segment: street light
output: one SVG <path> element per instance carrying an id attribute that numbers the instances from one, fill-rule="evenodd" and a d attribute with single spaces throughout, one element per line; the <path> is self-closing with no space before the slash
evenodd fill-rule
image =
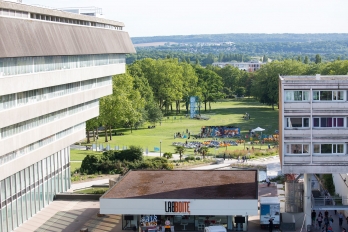
<path id="1" fill-rule="evenodd" d="M 162 141 L 160 139 L 160 158 L 161 156 L 161 145 Z"/>

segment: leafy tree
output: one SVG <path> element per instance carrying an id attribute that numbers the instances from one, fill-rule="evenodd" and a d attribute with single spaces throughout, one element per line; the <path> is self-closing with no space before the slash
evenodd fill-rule
<path id="1" fill-rule="evenodd" d="M 220 76 L 213 71 L 205 69 L 201 67 L 195 67 L 198 77 L 198 86 L 201 90 L 202 100 L 205 106 L 205 112 L 207 109 L 207 103 L 209 103 L 209 107 L 211 102 L 215 102 L 219 99 L 223 98 L 224 94 L 222 92 L 223 88 L 223 84 L 221 76 Z"/>
<path id="2" fill-rule="evenodd" d="M 95 142 L 95 138 L 94 129 L 98 127 L 98 121 L 97 117 L 91 119 L 87 121 L 86 122 L 86 131 L 87 139 L 87 143 L 90 143 L 90 131 L 93 131 L 93 138 Z"/>
<path id="3" fill-rule="evenodd" d="M 335 194 L 335 186 L 333 181 L 332 174 L 323 174 L 324 184 L 325 188 L 327 189 L 331 196 L 334 196 Z"/>
<path id="4" fill-rule="evenodd" d="M 222 68 L 215 68 L 214 70 L 218 75 L 222 77 L 224 87 L 230 88 L 233 92 L 235 91 L 238 86 L 239 79 L 242 74 L 240 70 L 237 68 L 230 65 L 228 65 Z"/>
<path id="5" fill-rule="evenodd" d="M 98 172 L 98 158 L 94 155 L 88 155 L 83 159 L 80 170 L 81 172 L 82 173 L 93 174 Z"/>
<path id="6" fill-rule="evenodd" d="M 208 154 L 209 150 L 209 148 L 204 146 L 203 146 L 199 148 L 199 153 L 202 154 L 203 158 L 204 159 L 205 159 L 205 155 Z"/>
<path id="7" fill-rule="evenodd" d="M 309 61 L 308 56 L 305 56 L 304 60 L 304 64 L 309 64 Z"/>
<path id="8" fill-rule="evenodd" d="M 238 87 L 235 92 L 235 93 L 238 97 L 243 96 L 244 96 L 245 92 L 245 88 L 243 87 Z"/>
<path id="9" fill-rule="evenodd" d="M 164 157 L 168 159 L 171 159 L 173 157 L 172 153 L 168 152 L 166 152 L 163 154 L 163 158 Z"/>
<path id="10" fill-rule="evenodd" d="M 178 153 L 180 158 L 180 162 L 183 154 L 186 150 L 187 149 L 183 146 L 176 146 L 175 149 L 175 153 Z"/>
<path id="11" fill-rule="evenodd" d="M 279 75 L 300 75 L 306 72 L 306 67 L 303 63 L 296 61 L 290 60 L 280 61 L 276 61 L 269 63 L 265 65 L 256 73 L 256 77 L 253 82 L 252 91 L 253 95 L 261 102 L 272 106 L 272 109 L 274 109 L 274 105 L 278 103 L 278 94 L 279 92 L 278 87 L 279 79 Z"/>
<path id="12" fill-rule="evenodd" d="M 317 64 L 321 63 L 322 60 L 320 55 L 318 54 L 316 54 L 315 59 L 315 63 Z"/>
<path id="13" fill-rule="evenodd" d="M 147 119 L 150 123 L 154 124 L 154 125 L 162 120 L 163 116 L 162 112 L 158 106 L 159 105 L 155 102 L 149 102 L 146 106 L 145 108 L 147 112 Z"/>

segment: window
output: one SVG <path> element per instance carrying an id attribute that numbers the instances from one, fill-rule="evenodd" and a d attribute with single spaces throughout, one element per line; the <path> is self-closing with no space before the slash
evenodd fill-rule
<path id="1" fill-rule="evenodd" d="M 313 120 L 313 125 L 314 129 L 316 127 L 326 128 L 325 127 L 331 128 L 336 127 L 344 127 L 344 121 L 345 121 L 343 117 L 341 118 L 331 117 L 325 118 L 327 117 L 314 117 Z"/>
<path id="2" fill-rule="evenodd" d="M 286 154 L 308 154 L 309 148 L 309 144 L 286 144 Z"/>
<path id="3" fill-rule="evenodd" d="M 344 91 L 338 90 L 331 91 L 323 90 L 317 90 L 313 91 L 313 100 L 318 101 L 343 101 L 344 99 Z"/>
<path id="4" fill-rule="evenodd" d="M 286 128 L 309 128 L 309 118 L 286 118 Z"/>
<path id="5" fill-rule="evenodd" d="M 314 144 L 314 153 L 319 154 L 344 154 L 344 144 Z"/>
<path id="6" fill-rule="evenodd" d="M 290 90 L 286 90 L 285 93 L 285 100 L 288 101 L 309 101 L 309 91 L 298 91 Z"/>

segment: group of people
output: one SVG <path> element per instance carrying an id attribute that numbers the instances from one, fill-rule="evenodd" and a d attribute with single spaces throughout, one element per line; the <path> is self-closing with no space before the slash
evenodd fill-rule
<path id="1" fill-rule="evenodd" d="M 239 160 L 236 162 L 240 163 L 238 162 L 244 162 L 242 163 L 247 162 L 248 157 L 245 155 L 243 157 L 242 155 L 242 160 L 240 160 L 240 156 L 239 155 L 237 159 Z"/>
<path id="2" fill-rule="evenodd" d="M 320 211 L 318 215 L 317 214 L 315 210 L 313 210 L 311 214 L 312 221 L 312 225 L 316 228 L 323 230 L 321 231 L 329 232 L 333 232 L 333 228 L 332 228 L 334 221 L 334 220 L 331 214 L 330 216 L 327 210 L 324 212 L 324 216 Z M 341 211 L 338 216 L 339 217 L 339 221 L 338 222 L 340 227 L 342 227 L 343 223 L 343 219 L 344 217 Z M 342 232 L 346 232 L 346 228 L 342 228 Z M 348 225 L 348 216 L 346 219 Z M 335 215 L 337 213 L 336 209 L 335 211 Z"/>

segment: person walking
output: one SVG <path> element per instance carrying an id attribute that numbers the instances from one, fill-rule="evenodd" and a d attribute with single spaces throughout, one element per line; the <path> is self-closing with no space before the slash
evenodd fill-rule
<path id="1" fill-rule="evenodd" d="M 272 232 L 273 230 L 273 219 L 271 219 L 273 218 L 269 219 L 269 232 Z"/>
<path id="2" fill-rule="evenodd" d="M 317 222 L 318 222 L 319 229 L 321 229 L 322 221 L 323 221 L 323 217 L 321 212 L 319 212 L 319 214 L 317 218 Z"/>
<path id="3" fill-rule="evenodd" d="M 329 223 L 332 228 L 332 226 L 334 221 L 332 217 L 332 215 L 330 215 L 329 219 Z"/>
<path id="4" fill-rule="evenodd" d="M 343 215 L 341 211 L 338 216 L 339 218 L 339 226 L 342 226 L 343 222 Z"/>
<path id="5" fill-rule="evenodd" d="M 312 221 L 312 225 L 315 225 L 316 217 L 316 211 L 314 210 L 313 209 L 311 215 Z"/>

